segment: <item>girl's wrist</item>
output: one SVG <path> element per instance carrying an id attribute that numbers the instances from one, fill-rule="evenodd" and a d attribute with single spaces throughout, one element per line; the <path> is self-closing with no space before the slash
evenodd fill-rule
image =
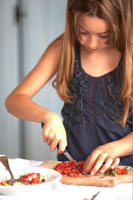
<path id="1" fill-rule="evenodd" d="M 112 155 L 116 158 L 121 156 L 121 145 L 119 140 L 115 141 L 113 143 L 113 151 L 114 155 Z"/>
<path id="2" fill-rule="evenodd" d="M 117 141 L 114 141 L 106 144 L 104 144 L 108 146 L 106 146 L 107 150 L 107 151 L 110 157 L 115 158 L 122 156 L 121 155 L 121 149 L 120 144 L 118 139 Z"/>
<path id="3" fill-rule="evenodd" d="M 129 133 L 128 135 L 121 139 L 113 142 L 114 144 L 114 153 L 115 157 L 121 157 L 133 154 L 133 141 L 132 143 L 133 139 L 132 141 L 133 137 L 133 132 Z"/>
<path id="4" fill-rule="evenodd" d="M 49 120 L 52 120 L 56 118 L 57 119 L 58 117 L 60 121 L 61 119 L 57 113 L 50 111 L 49 111 L 44 113 L 42 122 L 45 123 Z"/>

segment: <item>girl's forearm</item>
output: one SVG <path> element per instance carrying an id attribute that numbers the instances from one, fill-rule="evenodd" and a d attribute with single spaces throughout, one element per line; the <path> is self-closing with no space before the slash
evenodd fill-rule
<path id="1" fill-rule="evenodd" d="M 133 154 L 133 131 L 131 132 L 126 136 L 119 140 L 115 142 L 116 148 L 116 155 L 117 153 L 116 157 L 121 157 Z"/>
<path id="2" fill-rule="evenodd" d="M 17 94 L 18 95 L 9 96 L 6 100 L 5 104 L 7 111 L 14 115 L 18 118 L 24 120 L 39 122 L 45 122 L 46 119 L 45 118 L 46 113 L 50 112 L 52 112 L 40 106 L 33 102 L 30 98 L 25 95 Z"/>

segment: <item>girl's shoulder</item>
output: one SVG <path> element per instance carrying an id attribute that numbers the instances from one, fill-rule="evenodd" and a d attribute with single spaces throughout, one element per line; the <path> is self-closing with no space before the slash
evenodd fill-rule
<path id="1" fill-rule="evenodd" d="M 61 52 L 63 37 L 63 35 L 60 35 L 60 36 L 50 43 L 45 52 L 45 56 L 53 60 L 57 61 L 57 59 L 59 59 Z"/>

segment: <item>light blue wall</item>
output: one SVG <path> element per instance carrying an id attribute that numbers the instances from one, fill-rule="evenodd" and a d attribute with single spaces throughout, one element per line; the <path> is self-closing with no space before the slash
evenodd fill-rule
<path id="1" fill-rule="evenodd" d="M 30 159 L 39 160 L 56 159 L 56 152 L 50 152 L 49 147 L 43 142 L 41 132 L 40 124 L 31 122 L 20 121 L 13 116 L 6 112 L 4 106 L 4 99 L 28 72 L 35 66 L 39 59 L 42 54 L 50 42 L 56 37 L 63 32 L 65 23 L 65 12 L 66 0 L 56 0 L 56 4 L 54 0 L 18 0 L 19 3 L 21 3 L 21 10 L 26 13 L 26 17 L 22 18 L 21 22 L 16 26 L 13 15 L 13 9 L 12 9 L 17 2 L 17 0 L 0 0 L 0 45 L 2 41 L 2 45 L 0 47 L 0 89 L 1 93 L 0 108 L 0 154 L 4 153 L 11 157 L 22 157 Z M 60 115 L 60 111 L 63 104 L 52 87 L 50 82 L 32 99 L 37 103 L 42 106 L 52 110 L 56 112 Z"/>
<path id="2" fill-rule="evenodd" d="M 19 120 L 7 113 L 4 104 L 5 99 L 10 92 L 11 92 L 18 82 L 18 52 L 17 37 L 17 33 L 18 29 L 15 23 L 14 18 L 13 10 L 16 3 L 16 0 L 0 0 L 0 154 L 6 154 L 10 156 L 15 156 L 19 155 L 20 151 L 19 144 Z"/>

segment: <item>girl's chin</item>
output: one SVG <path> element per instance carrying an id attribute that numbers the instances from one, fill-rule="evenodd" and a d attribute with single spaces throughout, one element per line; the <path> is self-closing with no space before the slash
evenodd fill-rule
<path id="1" fill-rule="evenodd" d="M 97 52 L 101 51 L 103 49 L 91 49 L 86 47 L 87 51 L 88 51 L 93 53 L 94 51 L 94 53 Z"/>
<path id="2" fill-rule="evenodd" d="M 100 52 L 104 50 L 105 50 L 106 47 L 103 48 L 91 49 L 87 47 L 85 47 L 88 52 L 95 53 Z"/>

